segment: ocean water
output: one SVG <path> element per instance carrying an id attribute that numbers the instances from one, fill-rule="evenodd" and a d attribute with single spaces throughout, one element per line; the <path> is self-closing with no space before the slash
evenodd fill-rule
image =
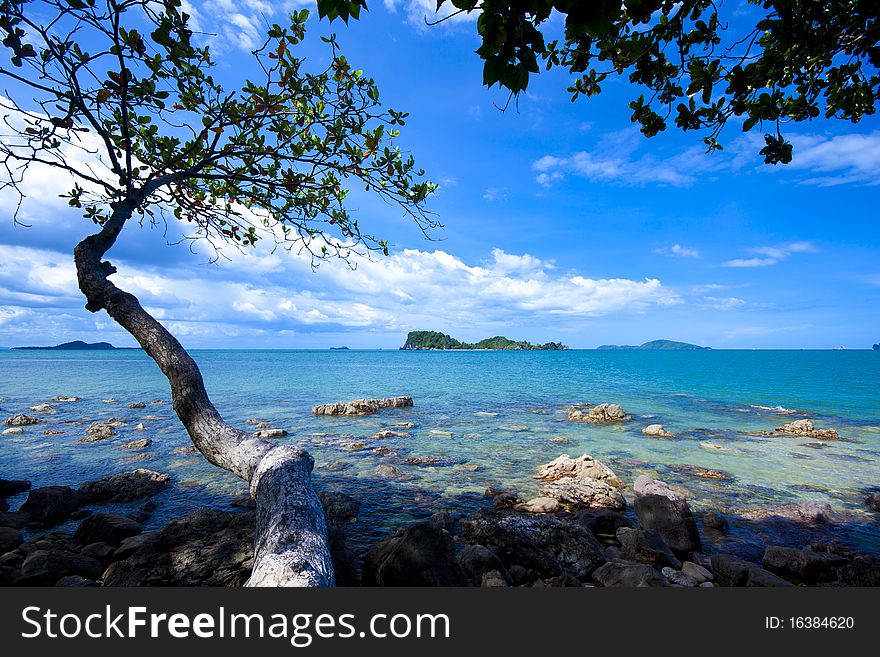
<path id="1" fill-rule="evenodd" d="M 880 353 L 868 351 L 521 352 L 297 351 L 196 351 L 192 353 L 202 369 L 211 398 L 227 420 L 246 429 L 254 417 L 290 432 L 280 441 L 305 445 L 316 459 L 315 478 L 320 489 L 345 491 L 362 501 L 361 517 L 350 529 L 350 541 L 357 551 L 407 523 L 444 508 L 462 513 L 487 504 L 484 492 L 489 486 L 529 497 L 538 493 L 535 468 L 561 454 L 590 454 L 613 468 L 630 486 L 637 475 L 646 473 L 687 488 L 695 511 L 718 510 L 730 515 L 735 529 L 729 537 L 716 536 L 718 545 L 746 553 L 781 530 L 763 520 L 780 509 L 805 501 L 829 503 L 845 520 L 830 532 L 865 549 L 880 553 L 879 515 L 866 509 L 865 496 L 880 485 Z M 190 443 L 169 405 L 169 388 L 154 362 L 139 350 L 106 352 L 0 351 L 0 407 L 4 418 L 59 395 L 79 395 L 80 402 L 54 404 L 56 411 L 18 436 L 0 436 L 0 478 L 28 478 L 36 485 L 72 485 L 141 466 L 170 473 L 173 483 L 154 500 L 159 506 L 143 523 L 148 530 L 202 506 L 227 508 L 233 495 L 247 490 L 243 482 L 198 457 L 175 454 L 174 449 Z M 314 417 L 310 407 L 327 402 L 411 394 L 416 404 L 411 409 L 389 409 L 365 418 Z M 568 422 L 565 409 L 576 403 L 618 402 L 633 418 L 627 423 L 603 426 Z M 757 434 L 802 416 L 840 432 L 840 442 Z M 88 445 L 74 444 L 91 420 L 123 419 L 117 438 Z M 410 438 L 373 439 L 374 432 L 399 422 L 413 422 Z M 661 423 L 676 437 L 657 440 L 640 434 L 651 423 Z M 141 453 L 122 449 L 120 444 L 146 436 L 154 443 Z M 695 476 L 700 469 L 720 470 L 730 476 L 723 481 Z M 375 473 L 380 464 L 394 465 L 399 474 L 389 477 Z M 433 463 L 417 465 L 403 459 L 431 456 Z M 144 409 L 128 409 L 128 403 L 147 402 Z M 46 429 L 64 432 L 59 435 L 43 435 Z M 12 508 L 25 497 L 12 498 Z"/>

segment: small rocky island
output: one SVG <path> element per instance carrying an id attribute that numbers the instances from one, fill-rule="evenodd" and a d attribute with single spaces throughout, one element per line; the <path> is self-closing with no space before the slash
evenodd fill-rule
<path id="1" fill-rule="evenodd" d="M 543 344 L 533 344 L 527 341 L 514 341 L 502 336 L 497 336 L 485 339 L 475 343 L 464 343 L 446 334 L 435 331 L 410 331 L 407 336 L 406 341 L 400 350 L 565 350 L 570 348 L 560 342 L 550 342 Z"/>
<path id="2" fill-rule="evenodd" d="M 88 343 L 79 340 L 68 342 L 53 346 L 37 346 L 13 347 L 14 350 L 116 350 L 121 348 L 116 347 L 109 343 L 105 342 Z"/>
<path id="3" fill-rule="evenodd" d="M 597 350 L 641 350 L 664 351 L 687 351 L 708 350 L 712 347 L 706 347 L 684 342 L 660 339 L 647 342 L 640 345 L 602 345 L 597 347 Z"/>

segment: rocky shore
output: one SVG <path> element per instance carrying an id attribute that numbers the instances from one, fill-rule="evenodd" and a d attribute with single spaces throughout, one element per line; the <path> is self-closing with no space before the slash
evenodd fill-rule
<path id="1" fill-rule="evenodd" d="M 438 506 L 431 518 L 405 524 L 393 534 L 355 551 L 346 536 L 362 514 L 360 501 L 340 491 L 321 491 L 339 586 L 550 586 L 698 587 L 731 586 L 880 586 L 880 559 L 839 541 L 836 528 L 841 516 L 826 504 L 802 503 L 776 509 L 777 519 L 810 531 L 811 540 L 795 544 L 780 532 L 775 540 L 759 546 L 760 558 L 745 559 L 724 549 L 735 520 L 717 511 L 692 510 L 687 489 L 645 474 L 627 481 L 594 456 L 561 454 L 533 472 L 540 495 L 521 497 L 514 491 L 487 489 L 479 509 L 463 514 Z M 140 468 L 72 486 L 32 487 L 29 481 L 0 479 L 0 586 L 240 586 L 246 584 L 253 562 L 254 503 L 247 493 L 218 503 L 235 510 L 202 509 L 174 519 L 156 531 L 143 531 L 156 506 L 154 499 L 173 481 L 168 473 Z M 360 416 L 414 405 L 411 396 L 341 402 L 315 407 L 314 414 Z M 567 409 L 568 421 L 617 424 L 633 420 L 617 403 Z M 810 421 L 793 421 L 765 434 L 839 440 L 836 430 L 815 428 Z M 123 421 L 112 418 L 82 425 L 78 444 L 112 440 Z M 412 421 L 386 423 L 371 440 L 409 439 Z M 38 428 L 42 419 L 21 412 L 8 418 L 4 433 Z M 447 465 L 434 456 L 404 457 L 399 463 L 429 467 Z M 661 424 L 649 424 L 640 433 L 652 439 L 674 437 Z M 726 472 L 695 467 L 688 474 L 707 479 L 725 479 Z M 376 476 L 394 480 L 401 474 L 393 464 L 377 465 Z M 255 430 L 282 437 L 286 432 L 254 417 Z M 138 450 L 150 445 L 150 437 L 122 443 L 124 449 Z M 880 512 L 880 492 L 867 499 L 868 508 Z M 52 414 L 51 403 L 31 407 L 33 413 Z M 13 512 L 7 500 L 25 498 Z M 53 403 L 76 401 L 72 398 L 54 398 Z M 189 445 L 180 454 L 195 453 Z"/>

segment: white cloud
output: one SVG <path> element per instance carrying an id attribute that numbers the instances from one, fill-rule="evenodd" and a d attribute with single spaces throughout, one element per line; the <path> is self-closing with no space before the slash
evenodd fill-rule
<path id="1" fill-rule="evenodd" d="M 469 12 L 459 12 L 449 3 L 444 4 L 438 11 L 436 0 L 383 0 L 384 7 L 392 13 L 400 13 L 409 24 L 418 28 L 426 28 L 428 23 L 432 23 L 445 18 L 442 24 L 446 26 L 474 21 L 480 10 Z"/>
<path id="2" fill-rule="evenodd" d="M 794 147 L 794 159 L 788 167 L 795 170 L 807 171 L 818 174 L 800 181 L 804 184 L 823 186 L 835 186 L 845 184 L 860 184 L 875 185 L 880 184 L 877 173 L 880 168 L 880 130 L 869 133 L 838 135 L 834 136 L 800 135 L 790 137 Z"/>
<path id="3" fill-rule="evenodd" d="M 741 308 L 746 305 L 746 301 L 737 297 L 727 297 L 723 298 L 710 296 L 707 296 L 702 299 L 702 307 L 722 311 L 727 311 Z"/>
<path id="4" fill-rule="evenodd" d="M 484 192 L 482 196 L 484 200 L 491 202 L 508 200 L 508 190 L 496 187 L 489 187 Z"/>
<path id="5" fill-rule="evenodd" d="M 733 259 L 725 262 L 723 266 L 734 268 L 749 268 L 770 266 L 788 258 L 795 253 L 818 253 L 818 248 L 809 241 L 797 241 L 781 245 L 753 247 L 746 250 L 754 257 Z"/>
<path id="6" fill-rule="evenodd" d="M 670 246 L 657 248 L 652 251 L 655 253 L 672 257 L 683 257 L 700 258 L 700 251 L 694 248 L 686 247 L 677 243 Z"/>

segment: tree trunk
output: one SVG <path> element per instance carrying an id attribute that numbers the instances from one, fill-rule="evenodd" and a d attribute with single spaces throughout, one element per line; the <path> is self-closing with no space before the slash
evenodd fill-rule
<path id="1" fill-rule="evenodd" d="M 248 482 L 257 506 L 254 567 L 248 586 L 334 586 L 334 577 L 324 512 L 310 476 L 314 462 L 306 451 L 287 446 L 277 446 L 227 424 L 208 398 L 201 374 L 195 362 L 173 335 L 144 310 L 135 296 L 116 287 L 108 278 L 117 270 L 102 258 L 113 245 L 125 224 L 141 201 L 156 188 L 157 184 L 117 204 L 101 231 L 82 240 L 73 251 L 79 286 L 87 300 L 86 309 L 92 312 L 104 310 L 134 337 L 169 380 L 174 409 L 196 447 L 208 461 L 235 474 Z"/>

